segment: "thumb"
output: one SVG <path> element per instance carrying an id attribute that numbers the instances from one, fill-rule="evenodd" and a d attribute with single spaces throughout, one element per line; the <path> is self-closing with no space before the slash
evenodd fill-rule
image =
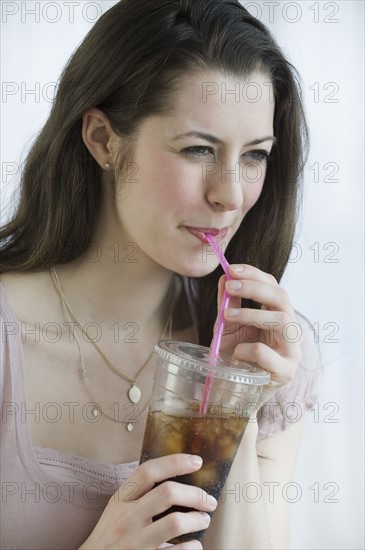
<path id="1" fill-rule="evenodd" d="M 227 275 L 222 275 L 219 280 L 218 283 L 217 304 L 217 312 L 221 311 L 220 310 L 220 304 L 221 304 L 225 288 L 226 276 Z M 231 296 L 229 302 L 229 307 L 234 308 L 241 308 L 241 298 L 239 297 L 235 297 Z"/>

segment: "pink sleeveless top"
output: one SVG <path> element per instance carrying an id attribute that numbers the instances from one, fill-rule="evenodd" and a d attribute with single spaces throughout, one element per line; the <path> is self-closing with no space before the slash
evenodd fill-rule
<path id="1" fill-rule="evenodd" d="M 2 489 L 1 510 L 1 550 L 31 550 L 74 550 L 79 548 L 91 533 L 111 496 L 128 478 L 138 465 L 137 461 L 118 465 L 104 464 L 91 459 L 55 450 L 33 446 L 31 440 L 24 410 L 25 404 L 22 347 L 17 321 L 6 296 L 3 286 L 0 283 L 1 311 L 1 354 L 0 387 L 1 413 L 1 485 Z M 319 360 L 313 336 L 305 321 L 299 317 L 305 336 L 303 348 L 303 360 L 294 379 L 271 398 L 272 406 L 264 408 L 259 418 L 259 438 L 268 437 L 284 429 L 291 421 L 290 414 L 298 416 L 298 406 L 302 412 L 312 407 L 316 399 L 314 388 L 316 376 L 319 370 Z M 195 323 L 196 319 L 188 280 L 183 278 L 184 287 L 187 294 Z M 296 408 L 284 405 L 295 402 Z"/>

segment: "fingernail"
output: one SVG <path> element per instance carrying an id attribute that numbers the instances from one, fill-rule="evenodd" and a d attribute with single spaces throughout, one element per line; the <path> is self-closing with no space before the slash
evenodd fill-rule
<path id="1" fill-rule="evenodd" d="M 204 520 L 206 525 L 209 525 L 211 520 L 211 516 L 205 512 L 200 512 L 203 517 Z"/>
<path id="2" fill-rule="evenodd" d="M 231 308 L 227 308 L 225 311 L 226 316 L 231 317 L 236 317 L 240 314 L 240 310 L 238 309 Z"/>
<path id="3" fill-rule="evenodd" d="M 212 495 L 208 495 L 207 500 L 207 504 L 213 508 L 214 510 L 217 506 L 217 501 Z"/>
<path id="4" fill-rule="evenodd" d="M 190 460 L 191 464 L 195 467 L 201 466 L 203 462 L 202 458 L 200 456 L 194 455 L 190 455 Z"/>
<path id="5" fill-rule="evenodd" d="M 245 269 L 243 265 L 235 264 L 234 265 L 230 265 L 231 269 L 235 272 L 240 273 L 242 273 Z"/>
<path id="6" fill-rule="evenodd" d="M 226 282 L 226 285 L 227 289 L 232 290 L 236 290 L 241 288 L 242 287 L 242 283 L 240 281 L 234 280 L 230 280 Z"/>

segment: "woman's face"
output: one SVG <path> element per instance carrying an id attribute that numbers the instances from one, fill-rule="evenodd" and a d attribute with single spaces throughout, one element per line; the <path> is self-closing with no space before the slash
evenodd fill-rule
<path id="1" fill-rule="evenodd" d="M 187 78 L 174 99 L 174 112 L 168 116 L 150 116 L 140 125 L 135 150 L 134 163 L 130 168 L 129 177 L 121 177 L 117 206 L 123 241 L 136 243 L 140 254 L 169 270 L 188 276 L 199 277 L 212 272 L 218 264 L 210 246 L 202 242 L 200 229 L 212 229 L 224 251 L 246 214 L 258 200 L 263 186 L 266 166 L 265 156 L 270 153 L 274 141 L 273 130 L 274 105 L 269 78 L 261 74 L 254 74 L 246 82 L 217 72 L 203 72 Z"/>

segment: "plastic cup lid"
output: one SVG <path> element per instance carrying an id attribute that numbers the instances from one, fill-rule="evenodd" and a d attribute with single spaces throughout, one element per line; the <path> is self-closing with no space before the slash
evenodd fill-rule
<path id="1" fill-rule="evenodd" d="M 195 344 L 171 340 L 161 340 L 154 346 L 154 352 L 166 361 L 180 367 L 206 375 L 210 372 L 213 377 L 235 382 L 259 386 L 268 384 L 270 380 L 270 374 L 254 363 L 232 359 L 230 355 L 226 353 L 221 353 L 214 365 L 211 364 L 209 356 L 210 349 L 207 347 Z"/>

